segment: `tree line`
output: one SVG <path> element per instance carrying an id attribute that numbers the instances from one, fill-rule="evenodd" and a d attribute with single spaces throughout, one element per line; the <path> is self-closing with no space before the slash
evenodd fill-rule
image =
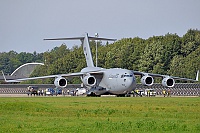
<path id="1" fill-rule="evenodd" d="M 180 37 L 176 34 L 172 34 L 168 33 L 162 36 L 154 36 L 147 39 L 143 39 L 138 37 L 130 38 L 124 38 L 115 42 L 110 44 L 107 42 L 105 45 L 100 41 L 97 42 L 98 48 L 98 67 L 109 68 L 122 68 L 152 73 L 156 73 L 176 76 L 190 78 L 194 79 L 197 71 L 200 69 L 200 31 L 196 29 L 189 29 L 186 34 Z M 33 72 L 31 76 L 38 76 L 55 74 L 68 73 L 79 72 L 82 68 L 86 67 L 86 63 L 82 48 L 82 46 L 73 46 L 70 50 L 64 43 L 62 45 L 51 50 L 43 53 L 25 53 L 27 52 L 18 53 L 14 51 L 0 53 L 0 70 L 2 70 L 8 74 L 12 73 L 16 68 L 25 63 L 32 62 L 44 62 L 45 65 L 39 67 Z M 94 63 L 95 63 L 96 41 L 90 41 L 91 52 L 92 52 Z M 53 79 L 45 79 L 47 80 L 27 81 L 29 83 L 52 83 Z M 80 83 L 80 78 L 74 78 L 70 79 L 70 83 Z"/>

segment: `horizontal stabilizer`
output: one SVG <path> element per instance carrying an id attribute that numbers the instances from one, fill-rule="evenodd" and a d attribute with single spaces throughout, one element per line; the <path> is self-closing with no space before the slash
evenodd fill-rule
<path id="1" fill-rule="evenodd" d="M 93 37 L 87 37 L 91 40 L 99 40 L 112 41 L 116 41 L 118 39 L 113 39 L 105 38 Z"/>
<path id="2" fill-rule="evenodd" d="M 81 40 L 85 38 L 83 37 L 74 37 L 70 38 L 59 38 L 47 39 L 43 39 L 46 40 Z"/>
<path id="3" fill-rule="evenodd" d="M 70 38 L 57 38 L 47 39 L 43 39 L 46 40 L 82 40 L 86 37 L 72 37 Z M 90 37 L 89 35 L 88 39 L 91 40 L 98 40 L 111 41 L 116 41 L 117 39 L 104 38 L 94 37 Z"/>

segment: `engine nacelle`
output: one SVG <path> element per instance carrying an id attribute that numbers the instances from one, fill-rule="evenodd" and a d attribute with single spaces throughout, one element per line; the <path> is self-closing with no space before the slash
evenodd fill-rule
<path id="1" fill-rule="evenodd" d="M 91 76 L 86 76 L 82 79 L 82 83 L 83 81 L 84 85 L 88 86 L 92 86 L 91 87 L 95 85 L 96 83 L 96 78 L 95 77 L 90 75 Z"/>
<path id="2" fill-rule="evenodd" d="M 66 79 L 62 77 L 59 77 L 55 79 L 54 84 L 56 87 L 60 87 L 63 88 L 67 86 L 67 80 Z"/>
<path id="3" fill-rule="evenodd" d="M 153 77 L 148 75 L 144 76 L 141 78 L 141 83 L 144 85 L 149 86 L 153 85 L 154 81 Z"/>
<path id="4" fill-rule="evenodd" d="M 173 87 L 175 84 L 175 82 L 173 78 L 167 77 L 162 80 L 162 85 L 166 87 Z"/>

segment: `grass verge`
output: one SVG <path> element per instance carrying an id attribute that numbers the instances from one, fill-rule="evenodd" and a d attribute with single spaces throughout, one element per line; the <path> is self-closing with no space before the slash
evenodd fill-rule
<path id="1" fill-rule="evenodd" d="M 18 98 L 14 97 L 8 98 L 0 98 L 0 125 L 1 129 L 0 132 L 82 132 L 132 132 L 200 132 L 200 98 L 138 98 L 134 98 L 110 97 L 106 98 L 92 97 L 26 97 Z"/>

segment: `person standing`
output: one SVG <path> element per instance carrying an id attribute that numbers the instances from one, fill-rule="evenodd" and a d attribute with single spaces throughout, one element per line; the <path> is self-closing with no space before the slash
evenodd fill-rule
<path id="1" fill-rule="evenodd" d="M 164 98 L 166 94 L 166 91 L 164 89 L 163 92 Z"/>
<path id="2" fill-rule="evenodd" d="M 167 96 L 170 97 L 170 90 L 168 90 Z"/>

